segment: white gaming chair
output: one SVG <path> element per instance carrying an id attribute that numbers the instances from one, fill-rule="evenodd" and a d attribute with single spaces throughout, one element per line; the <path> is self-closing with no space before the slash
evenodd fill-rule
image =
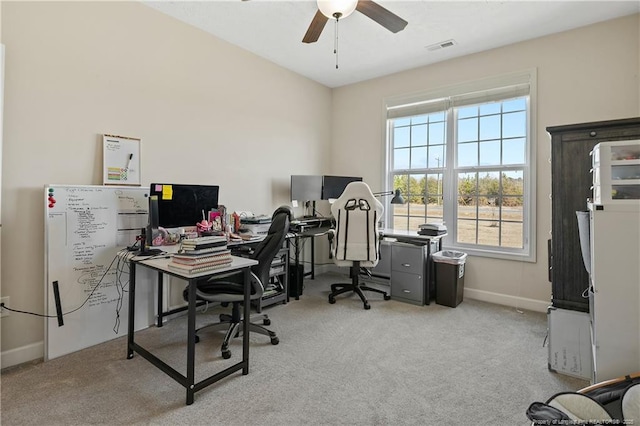
<path id="1" fill-rule="evenodd" d="M 331 304 L 335 303 L 335 296 L 347 292 L 357 293 L 364 305 L 364 309 L 370 309 L 369 303 L 362 290 L 377 292 L 383 294 L 386 301 L 391 298 L 385 291 L 364 286 L 359 283 L 360 267 L 373 267 L 377 265 L 379 258 L 379 247 L 381 236 L 378 227 L 378 223 L 384 211 L 382 204 L 377 200 L 366 183 L 362 182 L 353 182 L 348 184 L 341 196 L 332 204 L 331 211 L 336 223 L 335 229 L 330 230 L 329 237 L 331 244 L 331 255 L 335 264 L 339 266 L 349 266 L 352 282 L 332 284 L 328 299 Z"/>

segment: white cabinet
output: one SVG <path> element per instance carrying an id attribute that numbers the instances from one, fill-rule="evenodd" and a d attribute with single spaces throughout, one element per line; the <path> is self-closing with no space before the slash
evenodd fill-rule
<path id="1" fill-rule="evenodd" d="M 640 200 L 640 140 L 629 140 L 627 141 L 603 142 L 596 145 L 591 153 L 592 157 L 593 188 L 593 202 L 599 204 L 611 203 L 616 204 L 637 204 Z"/>
<path id="2" fill-rule="evenodd" d="M 640 200 L 632 203 L 589 204 L 590 224 L 591 291 L 590 298 L 590 306 L 593 360 L 593 382 L 600 382 L 640 371 Z"/>

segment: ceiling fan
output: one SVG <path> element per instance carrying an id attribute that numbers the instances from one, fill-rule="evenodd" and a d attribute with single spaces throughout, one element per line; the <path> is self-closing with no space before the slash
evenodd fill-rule
<path id="1" fill-rule="evenodd" d="M 365 15 L 390 31 L 396 33 L 404 29 L 408 22 L 371 0 L 317 0 L 318 10 L 311 22 L 307 31 L 302 40 L 305 43 L 313 43 L 317 41 L 323 30 L 327 21 L 330 19 L 340 20 L 348 16 L 355 10 Z"/>

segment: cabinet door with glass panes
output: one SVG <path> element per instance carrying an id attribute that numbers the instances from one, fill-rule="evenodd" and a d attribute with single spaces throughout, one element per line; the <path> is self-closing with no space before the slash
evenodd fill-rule
<path id="1" fill-rule="evenodd" d="M 597 204 L 618 203 L 638 203 L 640 199 L 640 140 L 602 142 L 595 146 L 592 153 L 593 202 Z"/>

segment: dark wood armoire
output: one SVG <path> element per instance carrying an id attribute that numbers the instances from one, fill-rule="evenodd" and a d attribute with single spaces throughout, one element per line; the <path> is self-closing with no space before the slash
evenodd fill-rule
<path id="1" fill-rule="evenodd" d="M 552 207 L 552 236 L 549 245 L 549 276 L 552 283 L 552 305 L 558 308 L 588 312 L 589 308 L 588 290 L 589 284 L 589 277 L 584 265 L 581 251 L 576 211 L 584 211 L 587 207 L 587 200 L 592 197 L 592 163 L 590 154 L 594 146 L 600 142 L 621 140 L 640 139 L 640 117 L 633 118 L 555 126 L 545 128 L 551 137 Z"/>

